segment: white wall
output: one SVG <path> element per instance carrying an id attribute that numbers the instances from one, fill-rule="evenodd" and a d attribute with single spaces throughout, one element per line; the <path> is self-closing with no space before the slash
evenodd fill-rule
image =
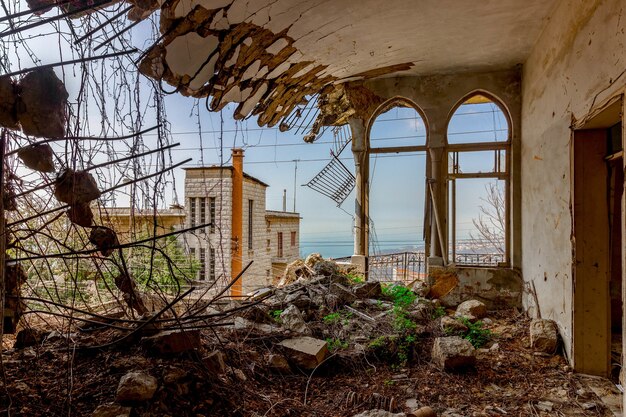
<path id="1" fill-rule="evenodd" d="M 593 106 L 601 103 L 624 87 L 626 79 L 626 4 L 623 0 L 562 0 L 536 44 L 523 69 L 522 90 L 522 264 L 524 280 L 535 284 L 542 317 L 557 320 L 569 357 L 572 352 L 572 245 L 570 239 L 572 231 L 571 201 L 570 150 L 572 115 L 577 119 L 587 116 Z M 532 313 L 536 313 L 532 297 L 527 295 L 524 301 Z M 611 84 L 621 74 L 621 78 Z"/>

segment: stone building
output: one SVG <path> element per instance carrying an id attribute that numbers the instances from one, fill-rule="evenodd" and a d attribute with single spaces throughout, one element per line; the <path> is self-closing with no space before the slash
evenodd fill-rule
<path id="1" fill-rule="evenodd" d="M 209 283 L 221 279 L 225 284 L 236 276 L 249 262 L 253 262 L 233 289 L 235 295 L 247 293 L 255 289 L 271 284 L 276 276 L 281 275 L 286 264 L 299 257 L 299 213 L 281 212 L 266 210 L 266 192 L 267 184 L 243 172 L 243 150 L 233 149 L 233 166 L 213 167 L 197 167 L 185 169 L 185 228 L 191 228 L 207 224 L 211 225 L 182 234 L 180 238 L 189 254 L 200 262 L 198 281 Z"/>

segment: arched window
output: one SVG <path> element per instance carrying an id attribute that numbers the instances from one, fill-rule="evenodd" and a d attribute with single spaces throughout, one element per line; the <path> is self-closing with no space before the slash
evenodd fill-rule
<path id="1" fill-rule="evenodd" d="M 509 231 L 509 203 L 510 127 L 509 118 L 504 107 L 488 94 L 481 92 L 471 95 L 463 100 L 455 107 L 447 128 L 449 239 L 449 259 L 456 264 L 468 264 L 482 266 L 508 265 L 509 261 L 508 247 Z"/>
<path id="2" fill-rule="evenodd" d="M 381 280 L 413 281 L 425 273 L 424 244 L 424 212 L 426 161 L 427 125 L 418 108 L 408 100 L 397 97 L 380 106 L 370 122 L 368 131 L 369 147 L 369 247 L 369 269 L 370 279 Z"/>
<path id="3" fill-rule="evenodd" d="M 416 106 L 406 99 L 397 98 L 389 101 L 380 108 L 371 125 L 369 133 L 369 143 L 370 149 L 401 148 L 413 148 L 417 146 L 425 146 L 427 131 L 424 119 L 418 110 Z M 398 149 L 398 151 L 408 151 L 405 149 Z"/>

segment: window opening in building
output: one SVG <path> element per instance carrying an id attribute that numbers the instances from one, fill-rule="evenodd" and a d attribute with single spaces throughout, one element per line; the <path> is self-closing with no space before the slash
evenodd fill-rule
<path id="1" fill-rule="evenodd" d="M 216 279 L 215 270 L 215 264 L 216 260 L 215 255 L 215 249 L 211 247 L 210 249 L 209 247 L 209 279 L 213 281 Z"/>
<path id="2" fill-rule="evenodd" d="M 278 258 L 283 257 L 283 234 L 282 232 L 278 232 L 277 235 L 278 251 L 277 256 L 280 257 Z"/>
<path id="3" fill-rule="evenodd" d="M 200 225 L 201 224 L 205 224 L 207 223 L 206 218 L 206 198 L 202 197 L 203 198 L 199 198 Z M 202 228 L 200 232 L 205 233 L 205 228 Z"/>
<path id="4" fill-rule="evenodd" d="M 196 198 L 190 198 L 189 201 L 190 209 L 189 213 L 190 219 L 190 227 L 195 227 L 196 225 Z"/>
<path id="5" fill-rule="evenodd" d="M 449 121 L 447 134 L 448 180 L 448 218 L 449 258 L 451 263 L 481 266 L 508 265 L 509 205 L 509 151 L 510 147 L 508 119 L 500 106 L 487 96 L 479 94 L 471 97 L 459 106 Z"/>
<path id="6" fill-rule="evenodd" d="M 215 231 L 216 214 L 215 216 L 216 209 L 216 198 L 214 197 L 209 197 L 209 220 L 211 224 L 209 228 L 210 233 L 214 233 Z"/>
<path id="7" fill-rule="evenodd" d="M 204 281 L 206 278 L 206 254 L 205 249 L 200 248 L 200 265 L 199 276 L 199 280 Z"/>
<path id="8" fill-rule="evenodd" d="M 251 250 L 253 249 L 253 206 L 254 201 L 252 200 L 248 200 L 248 249 Z"/>
<path id="9" fill-rule="evenodd" d="M 369 279 L 382 281 L 393 280 L 411 281 L 425 276 L 425 243 L 424 226 L 427 150 L 427 124 L 415 105 L 403 98 L 396 98 L 389 102 L 374 119 L 369 131 L 369 214 L 370 218 L 369 231 Z"/>
<path id="10" fill-rule="evenodd" d="M 292 231 L 291 234 L 291 245 L 292 247 L 296 246 L 296 231 Z"/>

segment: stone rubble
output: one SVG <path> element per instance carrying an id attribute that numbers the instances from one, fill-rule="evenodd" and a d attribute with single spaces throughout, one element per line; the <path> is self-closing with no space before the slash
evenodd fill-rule
<path id="1" fill-rule="evenodd" d="M 474 366 L 476 362 L 476 350 L 469 341 L 458 336 L 449 336 L 445 337 L 436 338 L 433 345 L 432 354 L 432 361 L 440 369 L 446 371 L 455 371 Z"/>
<path id="2" fill-rule="evenodd" d="M 116 394 L 116 401 L 120 403 L 132 403 L 150 400 L 154 395 L 158 387 L 158 382 L 156 378 L 144 372 L 130 372 L 120 379 Z"/>
<path id="3" fill-rule="evenodd" d="M 558 335 L 556 323 L 552 320 L 540 319 L 533 319 L 530 325 L 530 341 L 531 347 L 534 351 L 551 354 L 555 354 L 558 344 Z"/>
<path id="4" fill-rule="evenodd" d="M 484 303 L 476 300 L 467 300 L 458 305 L 455 313 L 455 317 L 464 317 L 468 319 L 473 322 L 480 319 L 486 317 L 487 313 L 487 309 Z"/>

